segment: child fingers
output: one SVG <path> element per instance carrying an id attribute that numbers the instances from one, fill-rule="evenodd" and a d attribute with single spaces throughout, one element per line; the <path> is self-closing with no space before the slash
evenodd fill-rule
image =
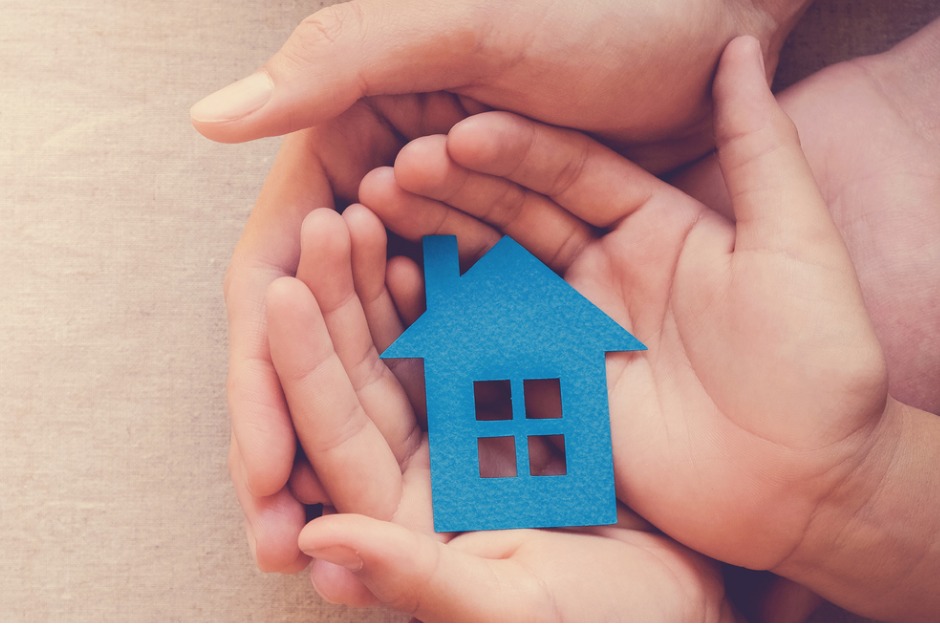
<path id="1" fill-rule="evenodd" d="M 443 136 L 430 136 L 413 141 L 400 151 L 395 164 L 395 179 L 397 184 L 406 191 L 438 200 L 494 226 L 500 231 L 513 237 L 548 265 L 563 274 L 577 254 L 594 238 L 594 229 L 567 210 L 540 193 L 536 193 L 505 178 L 478 173 L 456 163 L 448 156 L 448 139 Z"/>
<path id="2" fill-rule="evenodd" d="M 405 325 L 411 325 L 423 312 L 425 307 L 424 282 L 422 270 L 415 261 L 407 257 L 399 256 L 389 260 L 386 272 L 387 285 L 396 307 Z"/>
<path id="3" fill-rule="evenodd" d="M 388 287 L 387 242 L 385 227 L 376 215 L 363 205 L 353 204 L 344 211 L 343 217 L 348 227 L 351 243 L 353 280 L 375 345 L 379 352 L 383 351 L 404 331 L 398 308 Z M 423 365 L 413 360 L 396 360 L 386 364 L 404 391 L 414 414 L 423 415 L 425 402 L 422 380 Z M 405 427 L 409 428 L 407 436 L 397 435 L 398 440 L 407 439 L 408 443 L 400 447 L 403 452 L 412 452 L 420 439 L 420 429 L 413 419 Z M 370 392 L 367 398 L 375 401 L 376 411 L 390 399 L 379 394 L 373 396 Z M 412 291 L 410 301 L 423 296 Z M 410 324 L 418 315 L 409 315 L 406 321 Z"/>
<path id="4" fill-rule="evenodd" d="M 487 112 L 463 120 L 453 127 L 447 137 L 447 151 L 454 162 L 473 171 L 506 178 L 523 187 L 547 196 L 582 220 L 596 227 L 609 228 L 645 205 L 652 198 L 677 193 L 659 179 L 583 134 L 541 124 L 511 113 L 501 112 Z"/>
<path id="5" fill-rule="evenodd" d="M 332 345 L 365 412 L 383 434 L 399 462 L 409 456 L 417 444 L 417 427 L 410 402 L 395 377 L 380 359 L 372 335 L 374 330 L 387 335 L 400 332 L 400 323 L 393 308 L 381 310 L 371 309 L 373 320 L 369 322 L 358 293 L 354 274 L 351 236 L 344 219 L 333 210 L 324 209 L 312 212 L 302 226 L 302 249 L 297 277 L 308 285 L 326 325 Z M 358 250 L 360 285 L 364 282 L 374 289 L 377 281 L 384 281 L 384 246 L 377 250 Z"/>
<path id="6" fill-rule="evenodd" d="M 740 37 L 728 45 L 720 61 L 713 89 L 716 105 L 715 127 L 719 161 L 732 202 L 737 232 L 735 250 L 756 249 L 809 252 L 815 244 L 836 242 L 839 237 L 801 148 L 796 128 L 776 102 L 767 84 L 759 43 L 753 37 Z"/>
<path id="7" fill-rule="evenodd" d="M 424 311 L 424 284 L 422 271 L 412 259 L 401 256 L 389 260 L 386 271 L 386 281 L 391 298 L 405 325 L 411 325 Z M 422 427 L 426 429 L 426 400 L 424 382 L 424 367 L 422 361 L 411 359 L 396 359 L 386 363 L 401 383 L 413 407 L 417 421 Z"/>
<path id="8" fill-rule="evenodd" d="M 394 304 L 386 286 L 386 262 L 387 238 L 384 226 L 376 216 L 363 205 L 355 204 L 346 208 L 342 215 L 348 230 L 351 247 L 352 274 L 353 282 L 371 333 L 373 342 L 380 353 L 386 348 L 401 334 L 403 327 Z"/>
<path id="9" fill-rule="evenodd" d="M 497 230 L 474 217 L 457 210 L 439 201 L 405 191 L 396 183 L 394 170 L 388 166 L 371 171 L 364 177 L 359 190 L 359 196 L 362 203 L 367 206 L 393 231 L 407 239 L 418 241 L 425 235 L 441 234 L 457 235 L 461 265 L 468 266 L 498 242 L 501 236 Z"/>
<path id="10" fill-rule="evenodd" d="M 332 563 L 352 573 L 386 606 L 413 615 L 423 621 L 508 621 L 531 620 L 535 617 L 547 618 L 553 606 L 540 584 L 523 570 L 508 560 L 486 558 L 457 550 L 428 535 L 412 531 L 402 526 L 355 515 L 337 515 L 311 521 L 303 531 L 299 542 L 303 551 L 316 559 Z"/>
<path id="11" fill-rule="evenodd" d="M 401 497 L 402 479 L 398 461 L 385 438 L 364 410 L 342 362 L 335 350 L 326 323 L 312 294 L 302 282 L 291 278 L 281 278 L 268 288 L 267 307 L 271 357 L 279 375 L 301 444 L 332 502 L 339 511 L 360 512 L 384 519 L 392 515 Z"/>

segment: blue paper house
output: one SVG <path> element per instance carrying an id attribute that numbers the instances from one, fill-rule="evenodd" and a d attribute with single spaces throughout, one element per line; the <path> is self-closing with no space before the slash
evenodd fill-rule
<path id="1" fill-rule="evenodd" d="M 605 362 L 605 352 L 644 350 L 645 346 L 509 237 L 504 237 L 461 277 L 455 236 L 428 236 L 423 239 L 427 310 L 382 354 L 382 358 L 423 358 L 425 372 L 434 526 L 438 532 L 517 528 L 598 525 L 616 523 L 616 511 Z M 546 438 L 564 459 L 562 473 L 544 474 L 530 462 L 530 448 Z M 516 465 L 497 477 L 481 468 L 480 452 L 497 437 Z M 483 415 L 481 396 L 507 395 L 501 413 Z M 554 396 L 553 409 L 539 408 L 533 389 Z"/>

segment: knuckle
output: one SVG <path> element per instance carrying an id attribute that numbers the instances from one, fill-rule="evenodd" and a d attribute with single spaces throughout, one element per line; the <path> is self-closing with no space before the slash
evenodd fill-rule
<path id="1" fill-rule="evenodd" d="M 556 176 L 553 187 L 550 191 L 548 196 L 555 197 L 560 197 L 570 190 L 574 188 L 581 179 L 584 174 L 587 165 L 590 160 L 590 149 L 588 143 L 583 141 L 578 144 L 576 155 L 571 159 L 565 162 Z"/>
<path id="2" fill-rule="evenodd" d="M 490 209 L 481 218 L 502 228 L 507 228 L 514 224 L 522 215 L 529 197 L 526 191 L 517 185 L 511 183 L 504 186 L 499 195 L 492 204 Z"/>
<path id="3" fill-rule="evenodd" d="M 309 63 L 323 53 L 323 48 L 334 44 L 351 32 L 361 31 L 363 20 L 361 8 L 354 1 L 326 7 L 307 17 L 301 21 L 285 44 L 281 51 L 282 57 L 297 65 Z"/>

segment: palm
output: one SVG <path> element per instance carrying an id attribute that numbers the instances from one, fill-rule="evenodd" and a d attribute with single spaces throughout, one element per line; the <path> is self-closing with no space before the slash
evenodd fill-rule
<path id="1" fill-rule="evenodd" d="M 431 577 L 441 586 L 460 584 L 467 599 L 499 593 L 482 607 L 476 607 L 465 617 L 531 620 L 564 618 L 679 620 L 717 618 L 723 610 L 723 594 L 716 569 L 704 559 L 662 537 L 624 508 L 618 526 L 565 531 L 506 531 L 435 535 L 432 528 L 428 442 L 411 399 L 421 394 L 419 389 L 404 386 L 377 356 L 401 329 L 402 320 L 387 298 L 381 225 L 361 206 L 354 206 L 342 217 L 328 210 L 314 212 L 304 228 L 304 246 L 296 281 L 276 282 L 268 299 L 271 349 L 300 437 L 333 514 L 313 521 L 301 535 L 301 545 L 317 556 L 316 545 L 353 544 L 365 561 L 373 560 L 395 566 L 365 582 L 326 561 L 316 561 L 312 573 L 315 586 L 328 599 L 354 605 L 383 603 L 426 619 L 461 618 L 462 612 L 453 602 L 437 605 L 420 598 Z M 398 304 L 405 311 L 413 308 L 417 284 L 408 276 L 410 265 L 395 279 Z M 414 559 L 422 551 L 447 552 L 429 562 Z M 410 386 L 415 376 L 405 368 L 398 370 Z M 418 549 L 398 554 L 407 542 L 415 543 Z M 618 583 L 627 581 L 634 586 L 628 595 Z M 495 450 L 486 463 L 499 464 Z"/>
<path id="2" fill-rule="evenodd" d="M 407 530 L 427 537 L 461 555 L 453 572 L 435 573 L 444 580 L 441 585 L 459 584 L 474 609 L 467 611 L 451 604 L 439 606 L 421 600 L 412 582 L 417 580 L 426 587 L 429 574 L 423 564 L 412 564 L 393 550 L 379 549 L 379 559 L 396 563 L 396 569 L 364 584 L 356 577 L 325 562 L 315 562 L 311 572 L 315 586 L 328 600 L 353 606 L 385 605 L 425 620 L 458 620 L 543 621 L 592 620 L 712 621 L 726 613 L 720 574 L 715 564 L 653 531 L 648 525 L 621 506 L 618 525 L 568 530 L 516 530 L 434 534 L 430 506 L 430 482 L 427 434 L 401 467 L 402 495 L 390 520 L 398 530 L 367 519 L 333 513 L 310 524 L 301 537 L 301 545 L 330 544 L 340 538 L 349 545 L 358 541 L 373 545 L 402 545 L 395 537 Z M 485 570 L 482 582 L 476 571 Z"/>
<path id="3" fill-rule="evenodd" d="M 734 182 L 736 224 L 580 135 L 537 125 L 508 114 L 488 113 L 456 126 L 446 138 L 425 138 L 406 147 L 397 159 L 393 177 L 378 171 L 365 179 L 360 196 L 393 228 L 410 237 L 429 232 L 457 232 L 468 257 L 493 244 L 501 231 L 512 235 L 648 345 L 649 352 L 607 358 L 618 496 L 663 531 L 687 545 L 722 560 L 758 568 L 774 568 L 796 548 L 821 503 L 860 463 L 886 403 L 886 379 L 882 355 L 863 305 L 852 265 L 796 142 L 767 91 L 763 79 L 751 67 L 747 83 L 728 70 L 715 81 L 725 92 L 723 168 L 729 185 Z"/>
<path id="4" fill-rule="evenodd" d="M 664 208 L 649 204 L 575 258 L 566 274 L 570 282 L 643 340 L 649 347 L 648 360 L 619 354 L 608 359 L 610 399 L 618 494 L 674 538 L 728 561 L 764 569 L 775 565 L 794 547 L 817 502 L 794 503 L 785 497 L 789 489 L 823 475 L 828 478 L 815 487 L 819 499 L 849 471 L 859 446 L 852 436 L 880 414 L 885 392 L 878 382 L 877 356 L 851 344 L 866 334 L 866 319 L 855 320 L 850 303 L 838 301 L 840 276 L 818 278 L 818 269 L 783 255 L 763 251 L 731 253 L 732 226 L 690 199 L 682 208 L 672 204 L 664 221 Z M 765 538 L 761 552 L 738 543 L 765 516 L 774 517 L 787 532 Z M 858 354 L 857 367 L 848 367 L 834 356 Z"/>
<path id="5" fill-rule="evenodd" d="M 869 310 L 891 372 L 891 393 L 899 400 L 933 412 L 940 410 L 940 389 L 934 384 L 940 375 L 940 330 L 935 313 L 940 304 L 936 290 L 924 289 L 940 283 L 940 217 L 936 200 L 940 191 L 940 139 L 935 123 L 937 101 L 923 85 L 933 71 L 920 65 L 932 63 L 930 55 L 921 50 L 940 28 L 940 21 L 890 53 L 833 66 L 781 93 L 779 102 L 799 127 L 803 146 L 834 219 L 845 240 L 855 266 Z M 676 182 L 689 193 L 725 213 L 731 210 L 715 159 L 709 159 Z"/>

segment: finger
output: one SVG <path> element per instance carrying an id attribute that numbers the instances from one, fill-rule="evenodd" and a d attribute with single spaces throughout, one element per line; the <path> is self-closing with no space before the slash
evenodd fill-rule
<path id="1" fill-rule="evenodd" d="M 403 323 L 408 326 L 414 322 L 425 310 L 424 283 L 422 271 L 412 259 L 399 256 L 389 260 L 386 274 L 386 278 L 389 290 Z"/>
<path id="2" fill-rule="evenodd" d="M 386 273 L 388 289 L 397 310 L 406 326 L 414 322 L 424 311 L 424 284 L 422 271 L 414 261 L 406 257 L 396 257 L 389 260 Z M 417 421 L 422 428 L 426 429 L 426 400 L 424 380 L 424 365 L 422 361 L 411 359 L 395 359 L 386 363 L 402 384 L 414 409 Z"/>
<path id="3" fill-rule="evenodd" d="M 305 285 L 296 279 L 281 278 L 268 288 L 268 321 L 272 358 L 283 386 L 300 440 L 317 475 L 338 511 L 362 512 L 384 520 L 392 515 L 401 497 L 401 473 L 396 459 L 383 436 L 362 408 L 344 367 L 334 349 L 326 324 L 313 296 Z"/>
<path id="4" fill-rule="evenodd" d="M 353 277 L 351 238 L 344 219 L 334 211 L 325 209 L 312 212 L 304 222 L 302 229 L 302 253 L 296 277 L 305 282 L 316 300 L 334 349 L 363 410 L 385 438 L 399 462 L 410 456 L 420 441 L 420 434 L 409 399 L 395 377 L 379 357 Z M 381 324 L 399 326 L 399 321 L 393 307 L 383 312 L 392 318 Z M 384 261 L 385 251 L 384 246 L 377 252 L 383 261 L 377 275 L 384 278 Z"/>
<path id="5" fill-rule="evenodd" d="M 449 158 L 446 136 L 431 136 L 418 139 L 405 146 L 395 160 L 395 181 L 406 191 L 438 200 L 494 226 L 500 231 L 513 237 L 549 266 L 563 274 L 572 261 L 594 237 L 594 230 L 578 218 L 542 194 L 532 192 L 503 178 L 481 174 L 460 166 Z"/>
<path id="6" fill-rule="evenodd" d="M 392 168 L 385 167 L 373 170 L 364 177 L 359 190 L 360 201 L 374 212 L 388 228 L 406 239 L 418 241 L 425 235 L 438 234 L 457 235 L 461 265 L 467 267 L 499 241 L 501 235 L 497 230 L 475 218 L 435 200 L 407 192 L 398 185 Z"/>
<path id="7" fill-rule="evenodd" d="M 347 225 L 351 242 L 353 279 L 376 348 L 381 352 L 400 336 L 404 328 L 395 300 L 388 286 L 387 276 L 391 276 L 386 257 L 387 241 L 385 228 L 377 216 L 364 206 L 358 204 L 348 207 L 342 214 Z M 423 379 L 423 364 L 415 360 L 394 360 L 385 363 L 407 395 L 408 402 L 420 424 L 423 418 L 425 402 Z M 423 299 L 423 282 L 414 283 L 414 274 L 404 269 L 404 274 L 396 270 L 395 276 L 401 275 L 406 282 L 395 286 L 403 306 L 410 309 L 407 324 L 414 322 L 418 314 L 411 313 Z M 379 397 L 377 401 L 379 411 L 388 411 L 387 400 Z M 413 437 L 421 436 L 415 428 L 408 436 Z M 414 442 L 402 449 L 413 450 Z M 412 262 L 413 269 L 420 276 L 420 272 Z"/>
<path id="8" fill-rule="evenodd" d="M 238 441 L 248 489 L 257 496 L 272 495 L 284 486 L 289 476 L 294 457 L 295 435 L 277 376 L 270 359 L 264 313 L 264 298 L 268 286 L 275 278 L 295 274 L 300 251 L 300 227 L 304 216 L 314 207 L 332 205 L 330 187 L 317 163 L 299 135 L 286 139 L 235 250 L 225 281 L 225 297 L 229 326 L 229 369 L 227 381 L 228 402 L 234 436 Z"/>
<path id="9" fill-rule="evenodd" d="M 452 128 L 447 139 L 448 154 L 458 164 L 473 171 L 505 178 L 531 190 L 547 196 L 585 222 L 598 227 L 609 228 L 655 198 L 667 202 L 679 193 L 654 176 L 583 134 L 537 123 L 513 114 L 502 112 L 487 112 L 461 121 Z"/>
<path id="10" fill-rule="evenodd" d="M 374 213 L 361 204 L 354 204 L 344 210 L 342 217 L 346 224 L 350 239 L 353 283 L 364 312 L 373 341 L 378 351 L 382 352 L 401 334 L 403 327 L 391 296 L 386 286 L 386 261 L 387 239 L 384 226 Z"/>
<path id="11" fill-rule="evenodd" d="M 309 505 L 316 504 L 330 504 L 329 497 L 316 475 L 311 464 L 304 455 L 300 454 L 295 462 L 288 484 L 293 495 L 303 504 Z"/>
<path id="12" fill-rule="evenodd" d="M 355 608 L 379 607 L 383 604 L 372 593 L 354 574 L 345 568 L 324 560 L 313 560 L 310 570 L 310 579 L 314 589 L 321 598 L 330 603 Z"/>
<path id="13" fill-rule="evenodd" d="M 233 438 L 229 455 L 229 467 L 238 500 L 245 517 L 247 538 L 254 558 L 259 568 L 265 572 L 293 573 L 302 570 L 309 562 L 309 558 L 298 549 L 297 539 L 306 521 L 302 504 L 285 488 L 272 495 L 257 497 L 248 490 L 237 442 Z"/>
<path id="14" fill-rule="evenodd" d="M 767 85 L 759 43 L 753 37 L 740 37 L 728 45 L 721 59 L 714 86 L 716 109 L 715 123 L 719 161 L 732 202 L 736 223 L 735 251 L 756 249 L 798 252 L 801 257 L 822 244 L 825 250 L 832 251 L 831 244 L 841 241 L 800 146 L 796 128 L 776 102 Z"/>
<path id="15" fill-rule="evenodd" d="M 431 536 L 414 532 L 401 526 L 356 515 L 338 515 L 318 519 L 308 524 L 301 536 L 300 545 L 307 554 L 343 568 L 355 575 L 378 600 L 389 607 L 413 615 L 423 621 L 500 621 L 531 620 L 535 617 L 549 618 L 553 607 L 543 588 L 519 566 L 507 560 L 486 558 L 453 549 Z M 490 544 L 493 558 L 511 554 L 511 548 Z"/>
<path id="16" fill-rule="evenodd" d="M 209 96 L 192 107 L 191 116 L 197 129 L 205 135 L 219 141 L 244 141 L 266 136 L 280 135 L 318 124 L 341 113 L 362 97 L 381 94 L 424 93 L 455 88 L 490 73 L 486 55 L 481 54 L 479 35 L 493 12 L 476 10 L 473 3 L 431 3 L 419 1 L 399 2 L 392 7 L 378 0 L 356 0 L 323 8 L 303 21 L 294 31 L 281 49 L 256 73 Z"/>

